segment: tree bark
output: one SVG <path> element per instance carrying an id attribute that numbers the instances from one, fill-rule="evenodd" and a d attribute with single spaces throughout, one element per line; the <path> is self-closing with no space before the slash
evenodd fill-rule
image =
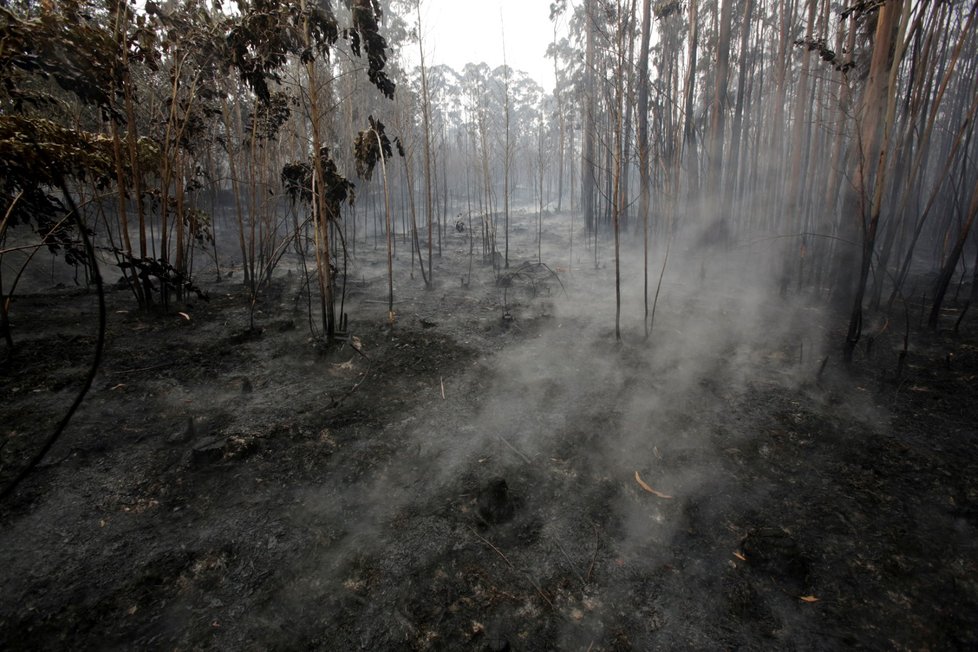
<path id="1" fill-rule="evenodd" d="M 854 149 L 854 177 L 847 208 L 861 227 L 861 263 L 858 271 L 849 324 L 844 347 L 844 358 L 847 363 L 851 362 L 854 349 L 861 336 L 863 316 L 862 305 L 874 251 L 880 211 L 879 198 L 882 193 L 883 177 L 885 169 L 890 125 L 887 120 L 892 111 L 886 107 L 893 101 L 892 72 L 899 64 L 899 58 L 893 56 L 893 43 L 899 38 L 897 31 L 904 13 L 905 0 L 892 0 L 880 7 L 877 19 L 873 51 L 868 79 L 861 104 L 858 147 Z M 874 196 L 868 202 L 870 190 Z"/>
<path id="2" fill-rule="evenodd" d="M 645 337 L 649 337 L 649 303 L 648 299 L 649 289 L 648 263 L 649 259 L 649 224 L 651 196 L 651 164 L 650 159 L 648 89 L 649 58 L 651 27 L 651 0 L 643 0 L 641 40 L 637 76 L 637 110 L 638 116 L 637 139 L 640 185 L 640 199 L 639 210 L 643 231 L 643 281 L 644 325 Z"/>

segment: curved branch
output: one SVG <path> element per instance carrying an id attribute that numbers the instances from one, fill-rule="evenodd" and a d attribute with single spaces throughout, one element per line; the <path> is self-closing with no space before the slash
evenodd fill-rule
<path id="1" fill-rule="evenodd" d="M 106 330 L 106 308 L 103 281 L 97 264 L 94 247 L 82 221 L 76 206 L 63 179 L 60 186 L 72 212 L 73 220 L 82 237 L 97 290 L 99 307 L 99 322 L 97 339 L 92 364 L 79 392 L 65 415 L 40 449 L 10 483 L 0 491 L 0 500 L 6 499 L 17 487 L 40 463 L 62 434 L 89 391 L 92 385 L 101 361 L 104 349 Z"/>

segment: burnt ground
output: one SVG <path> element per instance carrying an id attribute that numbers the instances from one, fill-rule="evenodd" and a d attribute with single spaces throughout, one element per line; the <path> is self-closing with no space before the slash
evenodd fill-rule
<path id="1" fill-rule="evenodd" d="M 524 268 L 502 289 L 478 260 L 468 287 L 465 236 L 453 234 L 429 292 L 399 271 L 397 326 L 387 330 L 383 265 L 365 262 L 350 278 L 349 330 L 363 345 L 324 349 L 311 337 L 297 276 L 282 276 L 258 303 L 257 331 L 248 331 L 247 299 L 238 284 L 210 283 L 210 300 L 179 307 L 187 316 L 141 314 L 124 291 L 110 291 L 107 352 L 91 391 L 63 436 L 38 468 L 0 508 L 0 649 L 730 649 L 957 649 L 978 647 L 978 400 L 978 328 L 965 318 L 961 332 L 912 330 L 909 356 L 899 377 L 895 367 L 903 335 L 886 329 L 846 372 L 834 352 L 843 335 L 831 321 L 797 338 L 794 329 L 817 320 L 803 308 L 739 303 L 735 292 L 716 295 L 676 279 L 665 286 L 653 335 L 647 343 L 633 327 L 616 347 L 611 314 L 588 290 L 607 287 L 609 268 L 553 266 L 565 288 L 541 268 Z M 6 483 L 60 419 L 81 385 L 95 342 L 95 296 L 74 289 L 53 289 L 18 298 L 11 311 L 17 357 L 0 375 L 0 480 Z M 793 314 L 781 330 L 749 321 L 758 314 Z"/>

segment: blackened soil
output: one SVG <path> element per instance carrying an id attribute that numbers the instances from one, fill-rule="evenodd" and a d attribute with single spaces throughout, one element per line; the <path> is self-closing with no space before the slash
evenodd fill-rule
<path id="1" fill-rule="evenodd" d="M 544 295 L 484 293 L 461 287 L 419 293 L 392 333 L 365 306 L 350 331 L 363 345 L 324 348 L 310 338 L 304 315 L 284 287 L 282 302 L 262 304 L 252 331 L 243 295 L 233 286 L 213 286 L 211 301 L 186 307 L 185 315 L 141 315 L 123 293 L 109 294 L 108 348 L 94 387 L 59 443 L 0 510 L 0 648 L 5 649 L 616 649 L 966 649 L 978 647 L 978 399 L 978 333 L 919 333 L 899 377 L 895 375 L 899 342 L 880 342 L 847 373 L 830 364 L 817 380 L 817 360 L 798 384 L 777 380 L 792 351 L 768 350 L 764 372 L 736 383 L 708 369 L 696 375 L 679 400 L 661 404 L 647 434 L 622 395 L 651 396 L 672 382 L 654 362 L 552 318 Z M 54 292 L 18 299 L 12 310 L 17 357 L 0 375 L 0 480 L 8 483 L 62 416 L 79 387 L 95 341 L 92 294 Z M 568 364 L 560 373 L 532 375 L 535 351 L 545 344 Z M 575 375 L 585 389 L 570 391 L 566 377 Z"/>

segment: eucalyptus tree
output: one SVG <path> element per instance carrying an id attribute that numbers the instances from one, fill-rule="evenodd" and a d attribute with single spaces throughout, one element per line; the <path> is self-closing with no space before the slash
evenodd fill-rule
<path id="1" fill-rule="evenodd" d="M 502 36 L 503 46 L 503 58 L 501 88 L 502 93 L 504 142 L 503 147 L 503 182 L 504 186 L 503 195 L 504 217 L 504 268 L 509 269 L 510 203 L 510 192 L 511 168 L 513 157 L 513 148 L 511 116 L 511 98 L 510 87 L 511 69 L 507 63 L 505 53 L 505 32 Z"/>
<path id="2" fill-rule="evenodd" d="M 276 144 L 282 130 L 290 120 L 292 112 L 299 101 L 284 89 L 270 92 L 268 100 L 253 102 L 251 110 L 239 127 L 238 141 L 247 155 L 245 170 L 247 181 L 247 224 L 239 223 L 239 233 L 244 232 L 246 245 L 243 262 L 245 281 L 254 300 L 261 286 L 270 282 L 273 269 L 284 249 L 281 245 L 280 237 L 282 233 L 275 190 L 279 181 L 271 176 L 274 168 L 280 169 L 283 162 L 276 154 Z M 235 200 L 240 206 L 241 198 L 236 196 Z"/>
<path id="3" fill-rule="evenodd" d="M 392 221 L 388 186 L 387 161 L 392 155 L 392 146 L 383 123 L 368 116 L 369 128 L 359 133 L 354 145 L 357 164 L 357 172 L 360 177 L 369 179 L 372 175 L 378 161 L 381 165 L 383 180 L 385 219 L 386 228 L 387 262 L 389 294 L 388 309 L 388 324 L 392 329 L 396 319 L 394 308 L 393 255 Z"/>
<path id="4" fill-rule="evenodd" d="M 585 58 L 582 84 L 578 90 L 578 95 L 583 101 L 584 126 L 581 165 L 581 204 L 583 208 L 585 223 L 589 231 L 596 232 L 596 196 L 597 192 L 595 131 L 596 127 L 597 100 L 596 85 L 600 74 L 597 68 L 596 42 L 597 22 L 596 0 L 585 0 L 580 19 L 583 23 Z"/>
<path id="5" fill-rule="evenodd" d="M 642 224 L 643 244 L 643 306 L 644 312 L 643 321 L 645 336 L 649 337 L 648 269 L 649 247 L 649 224 L 651 205 L 651 171 L 649 133 L 649 60 L 651 37 L 651 0 L 642 0 L 641 40 L 639 50 L 639 59 L 637 73 L 637 145 L 640 191 L 639 216 Z"/>
<path id="6" fill-rule="evenodd" d="M 640 216 L 645 234 L 663 226 L 668 236 L 683 221 L 706 220 L 692 231 L 718 240 L 732 237 L 778 254 L 771 276 L 786 290 L 791 282 L 846 305 L 849 324 L 843 353 L 850 360 L 861 333 L 867 283 L 875 278 L 871 307 L 876 307 L 884 285 L 900 294 L 915 261 L 930 265 L 938 280 L 931 290 L 933 323 L 973 238 L 974 121 L 978 107 L 978 36 L 972 26 L 978 10 L 974 3 L 857 3 L 843 9 L 825 0 L 723 0 L 681 3 L 671 0 L 641 3 L 641 40 L 634 74 L 631 56 L 639 3 L 581 0 L 570 13 L 578 60 L 561 53 L 556 37 L 549 51 L 555 58 L 555 77 L 575 78 L 576 103 L 582 108 L 581 206 L 590 230 L 597 225 L 599 177 L 612 223 L 623 219 L 629 199 L 630 111 L 636 110 Z M 559 1 L 552 6 L 552 18 L 571 8 Z M 630 88 L 638 94 L 634 108 Z"/>
<path id="7" fill-rule="evenodd" d="M 417 204 L 415 197 L 414 163 L 417 144 L 417 132 L 415 120 L 419 99 L 416 91 L 419 84 L 405 86 L 395 99 L 395 110 L 392 124 L 399 135 L 398 141 L 403 153 L 405 185 L 407 190 L 408 211 L 410 216 L 412 275 L 413 279 L 413 261 L 416 254 L 425 287 L 429 287 L 431 283 L 422 252 L 418 227 Z"/>
<path id="8" fill-rule="evenodd" d="M 567 37 L 558 38 L 548 48 L 547 52 L 554 60 L 555 83 L 553 94 L 556 101 L 555 112 L 559 130 L 557 150 L 558 167 L 557 172 L 557 211 L 561 210 L 564 195 L 568 194 L 572 212 L 576 205 L 576 186 L 578 174 L 574 174 L 575 150 L 575 135 L 578 129 L 579 117 L 578 113 L 579 103 L 575 101 L 575 90 L 583 73 L 582 63 Z M 555 35 L 557 24 L 563 13 L 551 11 L 551 19 L 555 24 Z M 564 189 L 565 177 L 570 185 L 569 191 L 565 193 Z M 565 175 L 565 167 L 569 171 Z"/>
<path id="9" fill-rule="evenodd" d="M 160 156 L 155 144 L 138 138 L 135 121 L 128 121 L 132 158 L 124 159 L 120 131 L 131 115 L 123 108 L 131 80 L 117 53 L 135 46 L 136 32 L 151 51 L 154 47 L 155 34 L 145 27 L 147 20 L 118 5 L 106 12 L 98 3 L 66 2 L 30 6 L 0 8 L 0 37 L 5 45 L 0 56 L 0 76 L 3 82 L 0 92 L 0 150 L 4 162 L 0 195 L 0 244 L 5 240 L 9 228 L 22 225 L 33 229 L 40 239 L 29 255 L 45 247 L 71 264 L 94 264 L 78 246 L 77 223 L 62 192 L 66 187 L 78 197 L 88 183 L 95 190 L 88 206 L 101 207 L 101 196 L 115 184 L 121 248 L 112 244 L 110 249 L 133 261 L 126 210 L 130 184 L 140 167 L 155 168 Z M 9 307 L 9 296 L 0 298 L 4 325 Z M 146 253 L 145 231 L 141 229 L 141 259 Z M 113 135 L 107 139 L 99 132 L 106 127 Z M 18 277 L 5 290 L 12 294 Z"/>
<path id="10" fill-rule="evenodd" d="M 449 211 L 457 211 L 464 193 L 461 189 L 467 177 L 466 172 L 462 172 L 467 157 L 465 141 L 466 126 L 464 90 L 459 72 L 446 65 L 439 65 L 433 71 L 432 80 L 436 86 L 435 90 L 439 100 L 436 104 L 437 125 L 440 136 L 440 149 L 442 153 L 442 171 L 441 179 L 442 199 L 441 203 L 442 231 L 448 232 L 448 219 Z"/>
<path id="11" fill-rule="evenodd" d="M 432 192 L 431 199 L 433 210 L 437 214 L 433 222 L 437 230 L 438 252 L 442 256 L 443 242 L 445 236 L 449 201 L 448 192 L 449 182 L 454 173 L 449 163 L 448 132 L 460 119 L 458 112 L 461 103 L 458 75 L 450 66 L 441 64 L 428 67 L 427 84 L 429 95 L 429 135 L 432 139 L 431 148 L 438 150 L 431 155 L 432 171 Z"/>
<path id="12" fill-rule="evenodd" d="M 421 89 L 420 99 L 421 103 L 423 135 L 423 146 L 425 173 L 427 237 L 427 245 L 429 277 L 426 281 L 426 289 L 433 289 L 433 270 L 432 263 L 433 241 L 433 202 L 432 183 L 433 165 L 431 150 L 432 145 L 431 126 L 431 99 L 428 88 L 428 75 L 425 62 L 424 40 L 419 38 L 420 81 Z M 417 28 L 419 35 L 421 32 L 421 21 L 420 0 L 418 0 L 416 7 L 417 13 Z"/>
<path id="13" fill-rule="evenodd" d="M 973 164 L 969 166 L 969 161 L 977 150 L 973 136 L 978 112 L 978 67 L 974 53 L 978 38 L 972 28 L 978 9 L 978 5 L 973 5 L 961 30 L 958 44 L 952 56 L 957 60 L 965 43 L 970 42 L 971 59 L 962 65 L 967 71 L 959 77 L 958 110 L 953 112 L 956 118 L 962 119 L 963 125 L 954 138 L 948 162 L 954 159 L 954 154 L 960 149 L 964 138 L 964 155 L 959 158 L 960 184 L 958 194 L 969 199 L 960 203 L 957 209 L 959 217 L 956 229 L 949 224 L 947 228 L 946 241 L 952 242 L 941 266 L 934 287 L 934 296 L 928 322 L 933 329 L 937 327 L 947 291 L 960 261 L 978 213 L 978 172 Z"/>
<path id="14" fill-rule="evenodd" d="M 630 43 L 631 24 L 634 20 L 634 0 L 631 3 L 631 7 L 626 7 L 621 0 L 617 0 L 616 9 L 614 51 L 615 60 L 614 77 L 614 103 L 612 108 L 614 117 L 613 152 L 613 190 L 611 195 L 612 225 L 614 235 L 615 283 L 615 339 L 621 342 L 621 270 L 620 225 L 624 207 L 626 202 L 622 178 L 625 173 L 623 140 L 626 136 L 623 116 L 625 102 L 626 50 L 630 53 L 630 47 L 626 48 L 626 43 Z"/>
<path id="15" fill-rule="evenodd" d="M 557 165 L 557 212 L 561 211 L 563 195 L 565 144 L 565 137 L 567 130 L 567 122 L 562 101 L 563 95 L 563 89 L 561 69 L 561 50 L 569 48 L 566 38 L 558 39 L 558 32 L 559 20 L 566 10 L 566 0 L 552 3 L 550 7 L 550 19 L 553 24 L 553 38 L 546 51 L 547 56 L 553 59 L 554 71 L 554 84 L 553 97 L 555 101 L 555 109 L 553 113 L 559 127 L 559 134 L 556 151 Z"/>
<path id="16" fill-rule="evenodd" d="M 510 122 L 510 132 L 509 145 L 510 149 L 511 203 L 515 204 L 526 199 L 525 192 L 521 193 L 521 188 L 531 188 L 536 166 L 533 162 L 533 152 L 537 149 L 539 114 L 547 98 L 538 83 L 525 72 L 510 70 L 508 87 Z"/>
<path id="17" fill-rule="evenodd" d="M 697 62 L 699 43 L 699 25 L 698 12 L 699 0 L 688 0 L 688 43 L 687 64 L 683 89 L 683 132 L 681 153 L 677 163 L 683 162 L 682 171 L 686 174 L 687 202 L 698 195 L 699 189 L 699 164 L 697 150 L 697 138 L 695 122 L 695 97 Z"/>
<path id="18" fill-rule="evenodd" d="M 379 32 L 380 6 L 376 0 L 356 0 L 350 5 L 349 26 L 341 27 L 329 3 L 307 4 L 306 0 L 284 3 L 267 0 L 255 0 L 242 6 L 242 18 L 228 38 L 232 51 L 232 61 L 260 101 L 271 99 L 270 83 L 277 82 L 290 57 L 297 57 L 305 68 L 306 84 L 304 88 L 311 139 L 311 151 L 306 159 L 293 162 L 283 167 L 283 180 L 292 197 L 305 199 L 310 205 L 316 239 L 315 248 L 321 315 L 325 340 L 333 341 L 337 328 L 334 295 L 334 274 L 331 262 L 330 229 L 340 217 L 340 203 L 352 199 L 352 186 L 338 172 L 330 149 L 324 141 L 323 130 L 327 112 L 321 96 L 321 75 L 330 73 L 317 67 L 317 61 L 328 60 L 341 38 L 347 41 L 353 55 L 366 57 L 368 64 L 367 77 L 387 98 L 393 98 L 394 84 L 386 74 L 387 42 Z"/>
<path id="19" fill-rule="evenodd" d="M 730 61 L 729 50 L 730 52 L 732 0 L 719 0 L 721 5 L 716 46 L 716 62 L 714 90 L 710 110 L 710 123 L 707 158 L 709 187 L 715 190 L 722 187 L 722 165 L 727 102 Z"/>
<path id="20" fill-rule="evenodd" d="M 659 38 L 654 50 L 656 96 L 652 110 L 656 117 L 658 138 L 652 138 L 654 150 L 653 168 L 659 171 L 658 195 L 663 219 L 658 222 L 669 238 L 675 228 L 678 213 L 683 144 L 684 123 L 681 104 L 678 100 L 684 26 L 682 13 L 678 1 L 653 4 L 653 14 L 656 19 L 655 27 Z"/>
<path id="21" fill-rule="evenodd" d="M 463 71 L 463 80 L 468 100 L 469 114 L 473 119 L 473 129 L 475 136 L 472 140 L 479 160 L 481 173 L 481 203 L 484 208 L 482 218 L 482 227 L 483 255 L 488 260 L 493 261 L 496 255 L 494 208 L 495 202 L 492 180 L 491 158 L 492 146 L 490 134 L 491 109 L 488 88 L 490 77 L 490 69 L 485 63 L 480 64 L 467 64 Z"/>
<path id="22" fill-rule="evenodd" d="M 730 140 L 726 155 L 722 205 L 732 207 L 739 180 L 742 176 L 741 156 L 742 145 L 744 140 L 744 115 L 749 106 L 746 99 L 749 82 L 753 84 L 753 76 L 749 75 L 753 66 L 754 53 L 750 48 L 750 40 L 752 33 L 752 18 L 756 0 L 743 0 L 743 10 L 740 14 L 737 81 L 735 94 L 734 107 L 729 137 Z"/>
<path id="23" fill-rule="evenodd" d="M 542 264 L 542 243 L 544 204 L 545 191 L 544 186 L 544 179 L 549 152 L 553 151 L 552 142 L 548 152 L 547 143 L 547 129 L 546 110 L 543 106 L 539 108 L 537 118 L 535 122 L 537 134 L 537 143 L 535 160 L 536 168 L 535 189 L 538 201 L 537 208 L 537 262 Z"/>

